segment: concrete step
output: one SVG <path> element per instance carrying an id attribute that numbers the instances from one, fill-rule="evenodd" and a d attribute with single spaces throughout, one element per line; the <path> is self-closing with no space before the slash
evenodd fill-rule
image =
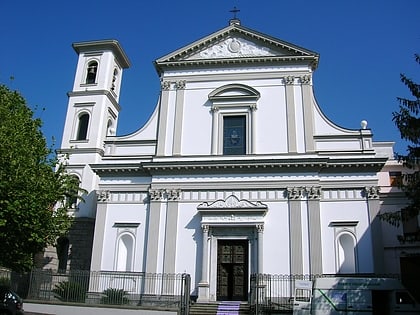
<path id="1" fill-rule="evenodd" d="M 226 302 L 220 301 L 222 302 L 206 303 L 196 303 L 190 306 L 190 310 L 189 314 L 192 315 L 250 315 L 249 305 L 243 302 L 229 301 L 224 301 Z"/>

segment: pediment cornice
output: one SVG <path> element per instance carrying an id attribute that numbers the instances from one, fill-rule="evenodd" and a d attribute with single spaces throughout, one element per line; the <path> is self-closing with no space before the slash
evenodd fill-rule
<path id="1" fill-rule="evenodd" d="M 160 58 L 155 61 L 155 66 L 159 73 L 166 69 L 185 67 L 192 67 L 218 65 L 230 65 L 257 64 L 262 63 L 267 64 L 290 63 L 288 62 L 309 64 L 313 70 L 316 68 L 319 60 L 319 54 L 301 47 L 250 29 L 237 24 L 233 24 L 205 37 Z"/>

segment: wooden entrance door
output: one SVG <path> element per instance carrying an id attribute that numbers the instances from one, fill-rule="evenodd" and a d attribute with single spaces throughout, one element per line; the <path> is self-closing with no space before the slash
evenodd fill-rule
<path id="1" fill-rule="evenodd" d="M 248 293 L 248 240 L 218 240 L 217 273 L 217 301 L 246 301 Z"/>

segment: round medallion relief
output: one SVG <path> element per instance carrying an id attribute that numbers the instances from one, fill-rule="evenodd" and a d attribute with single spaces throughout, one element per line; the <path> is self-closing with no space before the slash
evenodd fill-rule
<path id="1" fill-rule="evenodd" d="M 235 39 L 234 39 L 229 43 L 228 47 L 229 51 L 234 52 L 232 53 L 236 53 L 240 51 L 241 45 L 239 41 Z"/>

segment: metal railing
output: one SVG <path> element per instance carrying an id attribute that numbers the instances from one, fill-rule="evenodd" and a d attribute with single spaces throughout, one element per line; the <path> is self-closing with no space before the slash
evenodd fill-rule
<path id="1" fill-rule="evenodd" d="M 322 277 L 374 277 L 399 278 L 399 275 L 393 274 L 380 275 L 376 274 L 351 274 L 347 275 L 343 274 L 335 275 L 330 274 L 314 275 L 287 275 L 265 274 L 252 274 L 250 281 L 250 308 L 252 314 L 260 314 L 285 313 L 292 312 L 293 308 L 295 284 L 295 280 L 312 280 Z"/>
<path id="2" fill-rule="evenodd" d="M 180 314 L 188 314 L 190 299 L 190 276 L 187 274 L 156 274 L 140 272 L 87 271 L 72 271 L 68 273 L 59 273 L 46 270 L 33 270 L 30 275 L 29 287 L 27 297 L 28 299 L 37 300 L 54 301 L 64 303 L 68 302 L 77 303 L 126 306 L 131 307 L 157 307 L 180 310 Z"/>
<path id="3" fill-rule="evenodd" d="M 253 314 L 269 314 L 273 312 L 290 312 L 293 308 L 293 297 L 295 280 L 312 280 L 314 276 L 306 275 L 283 275 L 261 274 L 252 274 L 250 281 L 251 286 L 250 293 L 250 307 Z"/>

